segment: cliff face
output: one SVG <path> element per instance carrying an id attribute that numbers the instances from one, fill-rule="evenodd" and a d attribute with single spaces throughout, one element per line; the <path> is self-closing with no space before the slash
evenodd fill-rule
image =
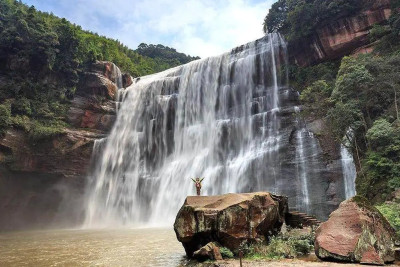
<path id="1" fill-rule="evenodd" d="M 96 62 L 90 71 L 82 75 L 75 97 L 68 112 L 67 118 L 71 127 L 64 129 L 62 133 L 52 138 L 33 141 L 25 131 L 14 129 L 10 129 L 0 141 L 0 214 L 5 215 L 0 217 L 0 229 L 14 229 L 30 227 L 36 228 L 63 223 L 67 226 L 80 220 L 82 213 L 77 207 L 82 206 L 82 197 L 87 173 L 91 165 L 90 161 L 94 141 L 104 137 L 111 128 L 115 118 L 115 114 L 117 87 L 129 85 L 129 78 L 125 77 L 125 83 L 117 86 L 117 79 L 122 80 L 120 73 L 116 66 L 109 62 Z"/>
<path id="2" fill-rule="evenodd" d="M 354 53 L 371 52 L 369 33 L 374 24 L 381 24 L 387 20 L 391 14 L 390 0 L 381 0 L 369 5 L 365 6 L 362 12 L 348 17 L 344 17 L 336 21 L 321 25 L 312 36 L 306 39 L 289 44 L 290 61 L 300 66 L 306 66 L 322 62 L 328 60 L 336 59 Z"/>

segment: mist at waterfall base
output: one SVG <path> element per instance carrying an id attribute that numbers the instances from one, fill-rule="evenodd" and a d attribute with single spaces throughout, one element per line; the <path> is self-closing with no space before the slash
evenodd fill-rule
<path id="1" fill-rule="evenodd" d="M 327 168 L 321 159 L 322 152 L 315 137 L 307 128 L 299 112 L 298 93 L 289 88 L 287 70 L 288 58 L 285 40 L 278 34 L 269 34 L 263 38 L 237 48 L 220 56 L 203 59 L 156 74 L 135 79 L 134 85 L 120 91 L 117 119 L 109 137 L 96 142 L 93 155 L 94 169 L 89 177 L 86 194 L 86 215 L 84 227 L 171 225 L 186 196 L 196 194 L 191 177 L 204 177 L 202 195 L 262 191 L 288 195 L 291 208 L 325 217 L 335 208 L 327 193 L 331 187 L 340 187 L 339 197 L 345 198 L 344 182 L 340 181 L 335 185 L 322 175 Z"/>

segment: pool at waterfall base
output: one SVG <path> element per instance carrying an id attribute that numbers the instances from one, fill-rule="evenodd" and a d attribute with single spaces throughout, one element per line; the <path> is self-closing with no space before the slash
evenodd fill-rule
<path id="1" fill-rule="evenodd" d="M 143 228 L 141 229 L 118 229 L 112 230 L 108 229 L 94 230 L 54 230 L 32 231 L 10 232 L 0 233 L 0 266 L 178 266 L 186 261 L 184 249 L 178 241 L 172 228 Z"/>

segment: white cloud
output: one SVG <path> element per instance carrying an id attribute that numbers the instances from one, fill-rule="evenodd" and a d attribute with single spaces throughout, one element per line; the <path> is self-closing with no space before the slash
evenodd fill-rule
<path id="1" fill-rule="evenodd" d="M 262 22 L 273 0 L 255 2 L 255 0 L 135 0 L 74 0 L 61 0 L 57 1 L 47 0 L 25 0 L 29 4 L 36 5 L 40 10 L 53 11 L 56 15 L 63 16 L 86 29 L 117 39 L 134 49 L 142 42 L 167 45 L 187 54 L 205 57 L 219 54 L 229 50 L 234 47 L 262 37 Z"/>

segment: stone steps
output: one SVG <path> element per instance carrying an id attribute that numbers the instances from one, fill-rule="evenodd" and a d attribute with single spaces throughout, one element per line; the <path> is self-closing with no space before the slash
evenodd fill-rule
<path id="1" fill-rule="evenodd" d="M 321 222 L 313 216 L 308 215 L 308 214 L 297 211 L 291 211 L 286 214 L 286 224 L 294 228 L 311 227 L 318 226 L 322 223 Z"/>

